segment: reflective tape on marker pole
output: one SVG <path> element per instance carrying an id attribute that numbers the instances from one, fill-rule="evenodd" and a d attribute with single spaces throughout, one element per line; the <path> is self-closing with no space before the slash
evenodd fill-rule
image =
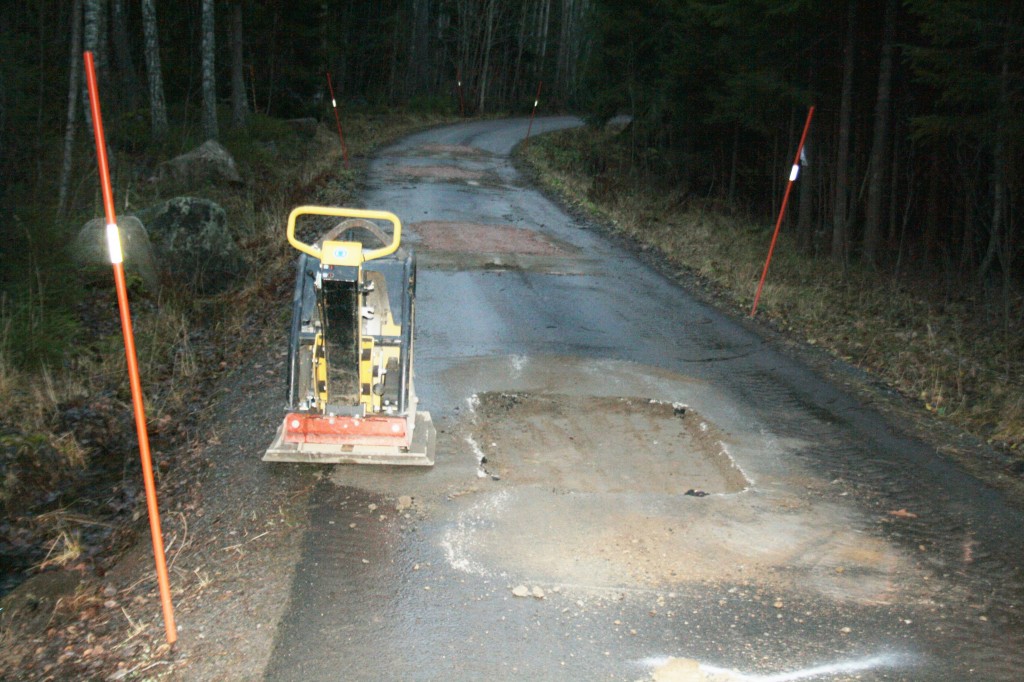
<path id="1" fill-rule="evenodd" d="M 118 264 L 123 262 L 123 257 L 120 239 L 119 229 L 116 224 L 106 224 L 106 234 L 110 259 L 112 264 Z"/>
<path id="2" fill-rule="evenodd" d="M 535 100 L 534 108 L 535 106 L 535 109 L 538 105 L 539 104 L 539 100 Z"/>
<path id="3" fill-rule="evenodd" d="M 337 108 L 336 101 L 333 97 L 332 100 L 332 107 Z"/>
<path id="4" fill-rule="evenodd" d="M 798 176 L 799 172 L 799 164 L 794 164 L 792 167 L 789 179 L 790 183 L 796 180 Z"/>

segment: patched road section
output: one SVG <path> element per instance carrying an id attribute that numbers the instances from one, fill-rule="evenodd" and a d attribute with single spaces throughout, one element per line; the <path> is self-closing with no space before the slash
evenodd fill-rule
<path id="1" fill-rule="evenodd" d="M 490 456 L 485 463 L 488 471 L 517 485 L 533 485 L 571 493 L 649 493 L 653 495 L 687 495 L 702 497 L 712 493 L 736 493 L 750 485 L 728 453 L 724 436 L 694 410 L 680 403 L 672 404 L 650 399 L 516 393 L 486 393 L 473 399 L 476 427 L 472 436 Z"/>

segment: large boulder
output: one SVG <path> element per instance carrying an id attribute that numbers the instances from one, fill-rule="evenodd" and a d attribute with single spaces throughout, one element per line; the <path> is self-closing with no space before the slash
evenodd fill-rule
<path id="1" fill-rule="evenodd" d="M 159 276 L 154 260 L 152 245 L 147 232 L 140 220 L 133 216 L 122 216 L 118 220 L 125 271 L 129 277 L 133 275 L 138 277 L 148 290 L 155 291 L 159 285 Z M 72 243 L 72 257 L 84 273 L 91 277 L 103 277 L 109 279 L 111 265 L 106 234 L 106 221 L 101 218 L 95 218 L 84 225 Z"/>
<path id="2" fill-rule="evenodd" d="M 158 179 L 171 179 L 181 184 L 191 187 L 211 183 L 225 183 L 241 184 L 243 181 L 239 173 L 234 159 L 228 150 L 216 141 L 211 139 L 191 151 L 163 163 L 158 168 Z"/>
<path id="3" fill-rule="evenodd" d="M 182 196 L 173 198 L 151 208 L 138 212 L 139 217 L 147 227 L 160 270 L 165 280 L 200 294 L 216 293 L 231 287 L 246 270 L 246 263 L 242 253 L 228 229 L 225 211 L 217 203 L 203 198 Z"/>

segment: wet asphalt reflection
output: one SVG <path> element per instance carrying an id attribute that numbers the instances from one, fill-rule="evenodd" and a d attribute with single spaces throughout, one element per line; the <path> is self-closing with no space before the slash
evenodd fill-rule
<path id="1" fill-rule="evenodd" d="M 266 680 L 454 680 L 507 679 L 662 680 L 1013 680 L 1021 678 L 1024 514 L 931 448 L 765 342 L 738 322 L 697 301 L 608 238 L 523 184 L 506 155 L 526 131 L 526 119 L 467 123 L 414 135 L 382 153 L 373 166 L 363 207 L 393 210 L 406 224 L 460 222 L 534 230 L 560 247 L 558 254 L 518 258 L 507 246 L 484 255 L 422 245 L 417 306 L 416 389 L 440 429 L 436 466 L 430 470 L 326 466 L 311 501 L 302 553 Z M 573 118 L 537 120 L 534 132 L 578 124 Z"/>

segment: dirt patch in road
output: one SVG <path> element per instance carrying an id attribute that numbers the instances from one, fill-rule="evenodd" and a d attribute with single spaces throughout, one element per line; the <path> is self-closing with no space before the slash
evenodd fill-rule
<path id="1" fill-rule="evenodd" d="M 415 150 L 427 155 L 444 155 L 470 157 L 481 157 L 492 156 L 489 152 L 467 145 L 431 144 L 426 144 L 419 147 Z"/>
<path id="2" fill-rule="evenodd" d="M 569 256 L 568 250 L 550 238 L 531 230 L 507 225 L 490 225 L 471 222 L 425 221 L 410 224 L 409 227 L 419 238 L 418 248 L 433 251 L 441 251 L 453 253 L 512 253 L 528 255 L 553 256 Z"/>
<path id="3" fill-rule="evenodd" d="M 396 167 L 395 172 L 399 175 L 416 178 L 439 180 L 460 180 L 482 182 L 489 179 L 484 172 L 465 169 L 449 165 L 429 165 L 425 166 L 413 165 L 401 165 Z"/>
<path id="4" fill-rule="evenodd" d="M 746 586 L 770 595 L 808 593 L 842 603 L 881 605 L 908 598 L 905 581 L 914 571 L 900 552 L 867 530 L 846 508 L 818 498 L 795 504 L 792 490 L 772 484 L 762 489 L 751 484 L 728 450 L 733 437 L 691 407 L 661 401 L 627 397 L 493 391 L 476 394 L 460 434 L 481 461 L 481 475 L 490 475 L 494 488 L 461 512 L 442 543 L 453 567 L 488 577 L 499 575 L 543 585 L 596 591 L 624 589 L 662 590 L 696 584 Z M 571 386 L 575 382 L 568 368 L 563 379 Z"/>
<path id="5" fill-rule="evenodd" d="M 838 523 L 848 522 L 840 508 L 820 504 L 813 512 L 794 513 L 750 494 L 697 497 L 648 493 L 585 493 L 559 489 L 553 480 L 551 486 L 517 486 L 502 478 L 491 493 L 478 498 L 458 516 L 443 541 L 452 567 L 486 577 L 504 576 L 525 583 L 601 592 L 611 590 L 670 590 L 690 585 L 741 586 L 773 594 L 824 596 L 837 603 L 877 605 L 916 601 L 907 588 L 924 589 L 928 583 L 916 580 L 913 567 L 884 540 L 854 528 L 836 530 Z"/>
<path id="6" fill-rule="evenodd" d="M 491 393 L 478 396 L 477 416 L 482 427 L 475 437 L 488 457 L 488 469 L 519 485 L 542 485 L 573 492 L 641 492 L 653 494 L 685 494 L 736 493 L 747 487 L 748 481 L 729 456 L 722 433 L 693 410 L 659 401 L 625 398 L 559 395 L 555 396 L 505 393 Z"/>

